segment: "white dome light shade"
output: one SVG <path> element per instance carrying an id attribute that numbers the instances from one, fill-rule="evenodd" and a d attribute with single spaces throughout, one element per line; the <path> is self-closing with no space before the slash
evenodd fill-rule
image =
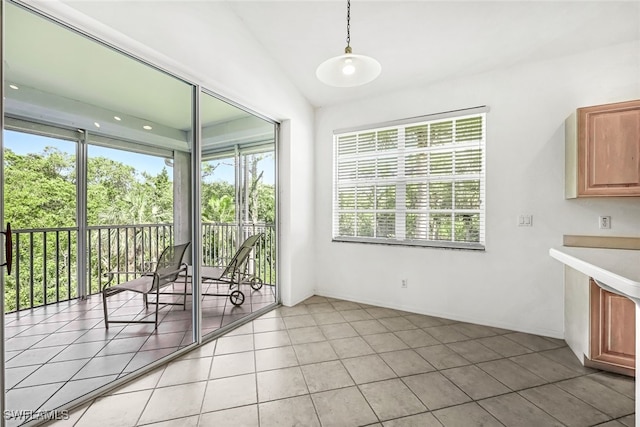
<path id="1" fill-rule="evenodd" d="M 368 56 L 346 53 L 346 54 L 331 58 L 323 62 L 316 70 L 316 75 L 319 80 L 328 85 L 338 87 L 350 87 L 363 85 L 372 81 L 380 75 L 381 71 L 381 66 L 378 61 Z"/>

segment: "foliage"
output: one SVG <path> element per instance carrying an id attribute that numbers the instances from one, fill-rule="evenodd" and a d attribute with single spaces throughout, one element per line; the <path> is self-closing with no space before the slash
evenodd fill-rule
<path id="1" fill-rule="evenodd" d="M 5 150 L 5 215 L 16 229 L 27 228 L 64 227 L 75 226 L 75 176 L 73 163 L 74 157 L 53 148 L 47 148 L 42 154 L 36 154 L 18 155 L 10 150 Z"/>
<path id="2" fill-rule="evenodd" d="M 76 297 L 78 234 L 76 230 L 76 177 L 75 156 L 52 147 L 48 147 L 40 153 L 19 154 L 5 148 L 5 216 L 17 232 L 14 239 L 14 270 L 20 274 L 20 283 L 16 284 L 16 272 L 7 278 L 5 297 L 7 312 L 40 304 Z M 146 267 L 171 240 L 171 225 L 173 221 L 173 183 L 169 172 L 165 167 L 156 175 L 138 171 L 133 167 L 105 157 L 89 157 L 87 165 L 87 222 L 89 226 L 114 226 L 91 231 L 89 236 L 88 279 L 90 292 L 96 293 L 104 280 L 100 273 L 113 268 L 132 270 Z M 202 208 L 203 222 L 236 223 L 234 185 L 226 182 L 202 180 Z M 262 223 L 273 224 L 275 216 L 274 187 L 255 180 L 251 196 L 257 200 L 250 217 Z M 202 168 L 205 174 L 215 175 L 215 170 L 205 163 Z M 164 227 L 131 227 L 137 224 L 168 224 Z M 37 229 L 37 232 L 20 232 L 26 229 Z M 41 229 L 58 229 L 45 232 Z"/>
<path id="3" fill-rule="evenodd" d="M 480 242 L 482 237 L 481 228 L 483 209 L 483 177 L 484 115 L 475 114 L 457 118 L 445 118 L 392 128 L 346 133 L 337 136 L 336 194 L 337 210 L 337 234 L 346 237 L 368 237 L 403 240 L 438 240 L 458 242 Z"/>
<path id="4" fill-rule="evenodd" d="M 235 223 L 235 191 L 234 186 L 230 183 L 222 181 L 217 181 L 210 183 L 203 183 L 202 194 L 202 217 L 204 222 L 224 222 Z"/>

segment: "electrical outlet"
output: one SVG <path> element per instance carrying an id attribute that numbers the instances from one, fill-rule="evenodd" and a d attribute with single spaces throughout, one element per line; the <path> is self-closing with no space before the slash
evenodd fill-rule
<path id="1" fill-rule="evenodd" d="M 602 229 L 611 229 L 611 216 L 599 216 L 599 228 Z"/>
<path id="2" fill-rule="evenodd" d="M 408 280 L 406 279 L 402 279 L 401 284 L 401 288 L 407 288 L 408 282 Z"/>

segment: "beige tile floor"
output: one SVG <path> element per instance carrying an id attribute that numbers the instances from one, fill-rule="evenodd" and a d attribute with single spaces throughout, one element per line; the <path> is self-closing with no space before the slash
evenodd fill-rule
<path id="1" fill-rule="evenodd" d="M 94 401 L 71 413 L 70 419 L 54 426 L 176 426 L 185 427 L 208 426 L 441 426 L 634 426 L 634 379 L 582 367 L 562 340 L 315 296 L 294 307 L 281 307 L 113 392 Z"/>
<path id="2" fill-rule="evenodd" d="M 108 331 L 104 326 L 101 295 L 93 295 L 85 300 L 76 299 L 5 315 L 5 397 L 7 411 L 34 411 L 40 413 L 50 411 L 148 365 L 192 343 L 191 311 L 179 305 L 162 306 L 159 311 L 160 321 L 158 328 L 148 324 L 112 324 Z M 275 302 L 276 298 L 273 286 L 266 285 L 257 291 L 246 285 L 240 285 L 246 299 L 241 306 L 233 306 L 225 296 L 202 296 L 202 320 L 203 334 L 211 333 Z M 111 320 L 150 319 L 156 311 L 146 308 L 140 295 L 132 292 L 123 292 L 108 299 Z M 25 421 L 21 416 L 6 418 L 7 427 L 19 426 Z M 216 284 L 205 283 L 204 292 L 215 293 L 226 292 L 225 288 L 218 289 Z M 179 288 L 168 287 L 167 290 L 180 292 Z M 191 296 L 187 300 L 187 307 L 191 307 Z"/>

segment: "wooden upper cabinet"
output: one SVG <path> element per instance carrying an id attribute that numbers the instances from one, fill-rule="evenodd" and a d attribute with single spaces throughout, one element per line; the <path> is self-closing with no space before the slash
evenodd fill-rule
<path id="1" fill-rule="evenodd" d="M 581 108 L 565 122 L 566 142 L 566 186 L 565 190 L 567 198 L 613 196 L 640 196 L 640 100 Z"/>

